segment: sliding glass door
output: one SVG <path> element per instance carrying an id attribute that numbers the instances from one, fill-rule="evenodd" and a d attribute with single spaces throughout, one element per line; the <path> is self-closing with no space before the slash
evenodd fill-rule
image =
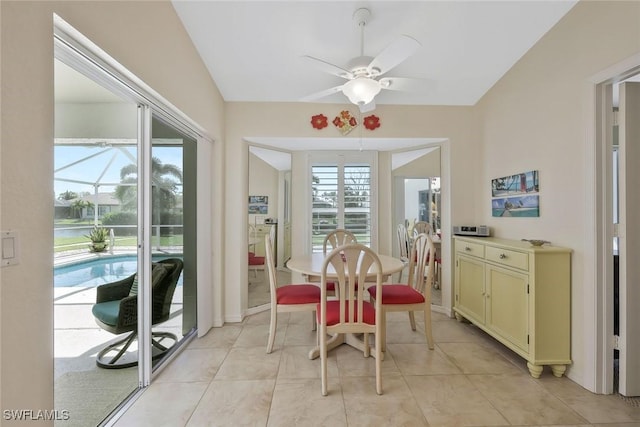
<path id="1" fill-rule="evenodd" d="M 122 355 L 117 362 L 123 369 L 106 369 L 96 364 L 99 357 L 108 365 L 116 354 L 106 348 L 117 342 L 133 338 L 138 324 L 134 321 L 117 324 L 105 320 L 111 292 L 106 292 L 112 283 L 120 282 L 129 287 L 121 292 L 128 297 L 138 265 L 137 248 L 137 225 L 139 221 L 137 202 L 127 205 L 126 194 L 137 194 L 137 179 L 129 180 L 120 178 L 125 170 L 128 176 L 137 176 L 138 150 L 138 104 L 104 88 L 63 62 L 55 60 L 55 111 L 54 168 L 55 213 L 53 222 L 54 234 L 54 388 L 55 409 L 68 411 L 70 419 L 65 425 L 97 425 L 140 387 L 136 352 Z M 137 315 L 137 307 L 134 303 L 129 312 Z"/>
<path id="2" fill-rule="evenodd" d="M 61 36 L 56 42 L 55 176 L 56 205 L 55 232 L 55 306 L 54 310 L 55 408 L 70 412 L 70 418 L 79 425 L 98 425 L 118 411 L 129 397 L 150 383 L 154 371 L 197 331 L 197 134 L 169 113 L 167 109 L 109 72 L 107 67 L 98 67 L 69 47 L 70 41 Z"/>
<path id="3" fill-rule="evenodd" d="M 197 202 L 196 198 L 197 144 L 195 139 L 187 135 L 158 116 L 153 114 L 151 131 L 152 135 L 151 162 L 151 245 L 154 261 L 178 257 L 183 263 L 183 271 L 174 293 L 171 305 L 170 319 L 164 323 L 153 326 L 153 332 L 164 331 L 174 333 L 180 340 L 196 330 L 196 304 L 197 300 L 196 277 L 197 266 L 196 237 L 196 216 Z M 157 357 L 153 362 L 158 363 Z"/>

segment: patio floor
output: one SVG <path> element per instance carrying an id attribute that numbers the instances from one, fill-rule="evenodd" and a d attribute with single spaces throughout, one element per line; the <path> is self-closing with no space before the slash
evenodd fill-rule
<path id="1" fill-rule="evenodd" d="M 96 300 L 96 286 L 75 286 L 73 287 L 54 287 L 54 391 L 55 409 L 68 411 L 70 418 L 64 421 L 57 421 L 56 425 L 68 427 L 77 426 L 97 425 L 131 393 L 137 389 L 138 385 L 137 367 L 122 369 L 103 369 L 96 365 L 96 354 L 109 343 L 123 337 L 125 335 L 114 335 L 102 329 L 96 324 L 91 309 Z M 174 295 L 171 308 L 172 318 L 160 325 L 154 326 L 153 331 L 165 331 L 173 333 L 180 338 L 182 329 L 183 297 L 180 286 Z M 61 256 L 56 256 L 56 266 L 112 254 L 91 254 L 84 250 L 80 253 L 66 253 Z M 131 254 L 131 251 L 116 251 L 113 255 Z"/>

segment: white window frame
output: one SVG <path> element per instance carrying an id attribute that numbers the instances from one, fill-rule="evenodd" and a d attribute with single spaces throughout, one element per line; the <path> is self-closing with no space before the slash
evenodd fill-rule
<path id="1" fill-rule="evenodd" d="M 308 207 L 307 218 L 309 225 L 307 232 L 308 238 L 308 251 L 312 251 L 311 235 L 312 231 L 311 219 L 312 213 L 313 195 L 311 190 L 312 182 L 312 168 L 315 166 L 323 166 L 336 165 L 340 168 L 344 168 L 345 165 L 360 164 L 367 164 L 370 168 L 370 216 L 371 220 L 370 241 L 371 239 L 370 248 L 377 251 L 378 245 L 378 170 L 378 153 L 374 151 L 342 151 L 337 153 L 315 152 L 309 152 L 307 168 L 308 178 Z"/>

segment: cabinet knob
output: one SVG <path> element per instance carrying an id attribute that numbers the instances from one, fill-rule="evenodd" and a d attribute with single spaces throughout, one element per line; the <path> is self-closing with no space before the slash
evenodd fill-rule
<path id="1" fill-rule="evenodd" d="M 467 246 L 465 247 L 465 251 L 471 251 L 471 248 Z"/>
<path id="2" fill-rule="evenodd" d="M 507 258 L 507 255 L 503 253 L 499 255 L 500 260 L 501 259 L 503 259 Z"/>

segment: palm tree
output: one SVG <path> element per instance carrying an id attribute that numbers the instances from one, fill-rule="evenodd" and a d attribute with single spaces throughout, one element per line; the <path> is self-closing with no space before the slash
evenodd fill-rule
<path id="1" fill-rule="evenodd" d="M 84 208 L 89 208 L 94 207 L 94 204 L 91 202 L 83 200 L 78 198 L 73 201 L 70 206 L 71 211 L 73 214 L 73 216 L 77 216 L 78 219 L 82 218 L 82 212 Z"/>
<path id="2" fill-rule="evenodd" d="M 155 213 L 159 215 L 160 210 L 167 210 L 176 206 L 177 202 L 177 184 L 182 184 L 182 172 L 180 168 L 172 164 L 164 164 L 157 158 L 153 156 L 151 168 L 152 174 L 151 178 L 152 186 L 152 208 Z M 116 186 L 115 195 L 120 201 L 124 210 L 135 210 L 137 206 L 137 166 L 133 163 L 122 168 L 120 172 L 121 180 L 121 185 Z"/>
<path id="3" fill-rule="evenodd" d="M 61 193 L 58 197 L 59 200 L 72 200 L 77 198 L 78 196 L 79 195 L 75 192 L 68 190 L 64 191 L 66 192 Z"/>

